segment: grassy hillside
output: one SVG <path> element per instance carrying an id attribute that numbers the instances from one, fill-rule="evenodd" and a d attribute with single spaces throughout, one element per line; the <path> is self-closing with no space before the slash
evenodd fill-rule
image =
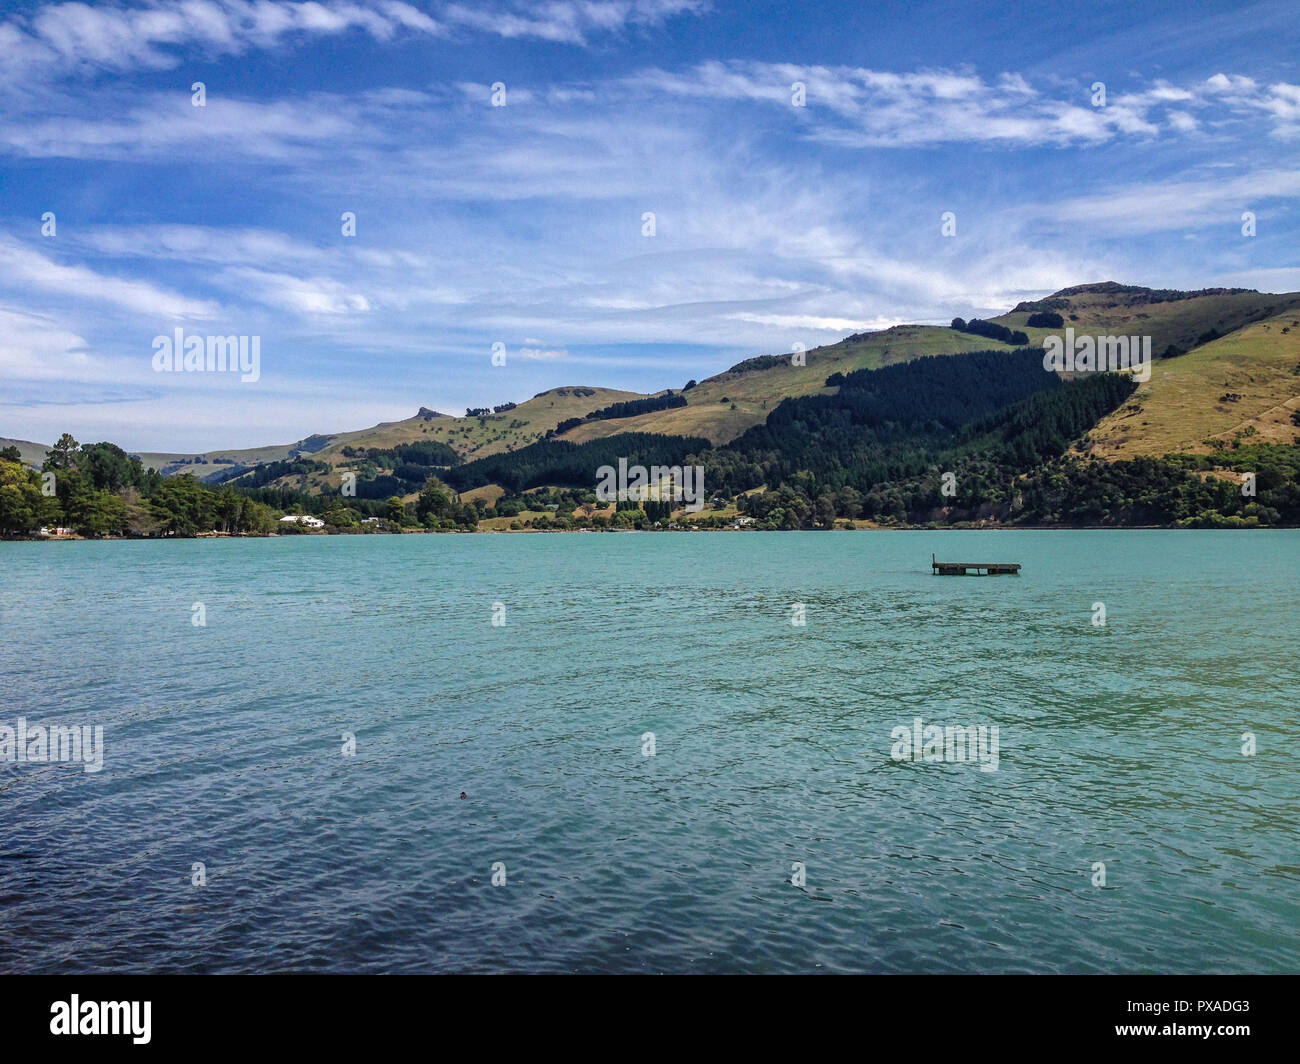
<path id="1" fill-rule="evenodd" d="M 21 455 L 21 462 L 39 469 L 44 462 L 46 453 L 49 449 L 49 445 L 22 440 L 0 437 L 0 449 L 12 446 L 17 448 Z"/>
<path id="2" fill-rule="evenodd" d="M 1104 419 L 1091 436 L 1088 453 L 1106 459 L 1209 450 L 1206 440 L 1242 437 L 1257 442 L 1292 442 L 1299 387 L 1300 293 L 1276 294 L 1220 289 L 1186 293 L 1106 283 L 1073 286 L 989 320 L 1026 333 L 1033 345 L 1062 330 L 1028 327 L 1033 312 L 1052 311 L 1082 335 L 1150 335 L 1156 359 L 1152 377 L 1122 410 Z M 687 404 L 626 418 L 590 421 L 568 430 L 559 438 L 578 444 L 627 432 L 702 437 L 719 447 L 764 421 L 783 400 L 833 392 L 824 385 L 829 374 L 879 368 L 926 355 L 953 355 L 1006 346 L 983 337 L 938 326 L 905 325 L 874 333 L 860 334 L 807 352 L 805 366 L 793 366 L 790 354 L 750 358 L 680 394 Z M 191 473 L 202 479 L 220 479 L 235 467 L 308 457 L 329 468 L 281 477 L 272 485 L 318 492 L 336 490 L 361 452 L 423 441 L 442 441 L 467 461 L 522 448 L 541 440 L 563 422 L 622 401 L 646 398 L 638 393 L 585 385 L 552 388 L 509 410 L 480 417 L 451 417 L 422 408 L 416 416 L 355 431 L 313 436 L 288 444 L 190 454 L 142 453 L 143 462 L 167 474 Z M 5 440 L 18 446 L 26 462 L 41 464 L 47 444 Z"/>
<path id="3" fill-rule="evenodd" d="M 783 399 L 829 392 L 824 383 L 829 374 L 865 368 L 877 368 L 925 355 L 954 354 L 1004 345 L 943 327 L 907 325 L 852 338 L 806 352 L 806 366 L 792 366 L 790 354 L 746 360 L 729 370 L 700 382 L 697 387 L 684 393 L 689 405 L 624 419 L 587 423 L 563 435 L 574 443 L 625 432 L 641 432 L 704 437 L 716 445 L 729 442 L 753 426 L 762 422 Z"/>
<path id="4" fill-rule="evenodd" d="M 337 437 L 312 437 L 292 444 L 270 445 L 256 448 L 221 450 L 202 453 L 155 452 L 135 452 L 145 466 L 168 476 L 180 473 L 190 474 L 201 480 L 213 479 L 229 473 L 233 466 L 253 466 L 286 459 L 297 453 L 309 453 L 314 441 L 339 439 L 351 434 L 343 434 Z M 22 454 L 23 461 L 39 468 L 43 463 L 50 444 L 0 438 L 0 447 L 11 445 L 17 446 Z"/>
<path id="5" fill-rule="evenodd" d="M 562 439 L 575 443 L 626 433 L 646 432 L 664 435 L 704 437 L 715 445 L 726 443 L 763 420 L 784 398 L 826 392 L 824 381 L 832 372 L 883 366 L 929 354 L 951 354 L 1002 346 L 983 338 L 955 332 L 945 327 L 910 325 L 858 336 L 807 352 L 805 366 L 793 366 L 790 354 L 749 359 L 683 393 L 688 405 L 633 417 L 589 422 L 563 433 Z M 445 442 L 467 461 L 521 448 L 538 441 L 565 420 L 579 418 L 610 404 L 647 397 L 637 393 L 605 388 L 568 386 L 548 390 L 508 411 L 481 417 L 413 418 L 338 437 L 312 457 L 333 467 L 330 473 L 281 478 L 273 484 L 319 491 L 338 489 L 351 460 L 343 448 L 385 448 L 427 439 Z"/>
<path id="6" fill-rule="evenodd" d="M 1290 443 L 1300 432 L 1291 415 L 1300 409 L 1300 312 L 1290 311 L 1244 328 L 1175 358 L 1155 362 L 1151 377 L 1122 409 L 1106 418 L 1093 430 L 1087 453 L 1110 460 L 1184 452 L 1210 453 L 1213 439 L 1228 443 L 1238 436 L 1253 443 Z"/>
<path id="7" fill-rule="evenodd" d="M 590 422 L 564 433 L 563 438 L 576 443 L 625 432 L 704 436 L 716 445 L 727 443 L 763 421 L 783 399 L 830 392 L 823 383 L 831 373 L 881 367 L 925 355 L 955 354 L 1005 346 L 981 337 L 937 326 L 905 325 L 859 336 L 808 351 L 804 367 L 791 366 L 790 355 L 750 359 L 684 393 L 688 405 L 624 419 Z M 1055 309 L 1076 332 L 1109 335 L 1150 335 L 1156 358 L 1170 348 L 1192 350 L 1215 334 L 1223 336 L 1293 308 L 1300 312 L 1300 292 L 1280 295 L 1245 291 L 1219 291 L 1186 295 L 1106 282 L 1066 289 L 1036 303 L 1026 303 L 992 321 L 1026 332 L 1035 346 L 1057 330 L 1027 327 L 1026 321 L 1036 309 Z M 1136 450 L 1132 453 L 1155 453 L 1162 444 L 1153 438 L 1151 450 Z M 1282 339 L 1279 326 L 1263 341 Z M 1275 387 L 1276 403 L 1287 398 Z"/>
<path id="8" fill-rule="evenodd" d="M 254 466 L 269 462 L 284 460 L 303 451 L 303 445 L 309 441 L 299 441 L 291 444 L 275 445 L 245 449 L 222 450 L 196 454 L 149 452 L 137 452 L 145 467 L 156 469 L 164 475 L 188 474 L 205 481 L 218 478 L 230 472 L 233 466 Z M 330 437 L 312 437 L 316 440 Z"/>
<path id="9" fill-rule="evenodd" d="M 343 446 L 375 448 L 388 448 L 397 444 L 426 440 L 445 442 L 466 459 L 483 457 L 502 451 L 515 449 L 537 441 L 564 420 L 584 416 L 594 410 L 612 403 L 644 397 L 639 393 L 597 387 L 567 386 L 547 390 L 503 413 L 477 417 L 416 417 L 351 434 L 347 440 L 341 438 L 315 456 L 324 461 L 335 462 Z"/>
<path id="10" fill-rule="evenodd" d="M 1036 345 L 1048 334 L 1060 334 L 1060 329 L 1029 328 L 1026 323 L 1032 313 L 1043 309 L 1061 314 L 1065 326 L 1073 327 L 1077 333 L 1152 336 L 1152 352 L 1158 359 L 1171 346 L 1182 353 L 1253 323 L 1278 315 L 1288 308 L 1300 309 L 1300 293 L 1275 294 L 1235 290 L 1209 290 L 1205 293 L 1175 293 L 1107 282 L 1070 287 L 1042 300 L 1020 304 L 1015 310 L 990 320 L 1026 332 Z"/>
<path id="11" fill-rule="evenodd" d="M 663 435 L 704 437 L 717 446 L 731 441 L 753 426 L 762 423 L 783 399 L 832 391 L 823 383 L 831 373 L 886 366 L 926 355 L 956 354 L 1006 345 L 944 327 L 909 325 L 857 336 L 807 352 L 804 366 L 791 365 L 791 354 L 750 358 L 682 393 L 688 405 L 626 418 L 592 421 L 565 432 L 560 438 L 575 444 L 626 433 L 646 432 Z M 323 493 L 339 489 L 358 449 L 381 449 L 423 440 L 444 441 L 468 462 L 536 443 L 565 420 L 582 417 L 613 403 L 646 397 L 640 394 L 604 388 L 568 386 L 546 391 L 506 412 L 479 417 L 416 417 L 341 436 L 310 457 L 330 465 L 329 472 L 284 476 L 271 485 Z"/>
<path id="12" fill-rule="evenodd" d="M 310 457 L 332 467 L 328 473 L 282 477 L 272 482 L 272 486 L 331 492 L 341 486 L 344 474 L 354 463 L 353 455 L 359 450 L 388 449 L 400 444 L 434 440 L 448 445 L 467 461 L 517 449 L 538 441 L 565 419 L 580 417 L 608 404 L 643 397 L 638 393 L 606 388 L 568 386 L 548 390 L 502 413 L 471 417 L 450 417 L 422 409 L 415 417 L 340 435 Z"/>

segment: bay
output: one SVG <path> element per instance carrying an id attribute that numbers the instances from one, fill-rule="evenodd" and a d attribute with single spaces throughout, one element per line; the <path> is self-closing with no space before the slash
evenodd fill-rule
<path id="1" fill-rule="evenodd" d="M 1277 972 L 1300 969 L 1300 818 L 1295 747 L 1300 536 L 1296 531 L 1002 531 L 343 536 L 141 542 L 0 543 L 0 725 L 102 724 L 106 749 L 102 772 L 67 764 L 0 763 L 0 970 L 16 972 L 491 971 L 708 972 Z M 893 731 L 923 723 L 998 727 L 997 771 L 972 763 L 895 760 Z M 1022 562 L 1019 577 L 932 577 L 930 553 L 944 560 Z"/>

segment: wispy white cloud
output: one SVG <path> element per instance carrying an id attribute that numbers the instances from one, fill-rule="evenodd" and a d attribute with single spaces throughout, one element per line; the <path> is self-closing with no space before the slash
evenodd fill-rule
<path id="1" fill-rule="evenodd" d="M 312 38 L 337 37 L 354 30 L 382 43 L 403 35 L 436 39 L 462 31 L 482 32 L 505 38 L 528 38 L 584 46 L 591 38 L 632 28 L 657 25 L 680 15 L 697 14 L 708 6 L 703 0 L 550 0 L 544 3 L 446 4 L 434 16 L 403 0 L 155 0 L 151 2 L 90 4 L 74 1 L 42 5 L 31 15 L 14 14 L 0 25 L 0 50 L 6 61 L 0 79 L 12 83 L 95 73 L 174 69 L 190 55 L 211 59 L 273 49 Z"/>
<path id="2" fill-rule="evenodd" d="M 592 35 L 611 33 L 627 27 L 656 25 L 683 14 L 697 14 L 708 7 L 704 0 L 551 0 L 551 2 L 516 3 L 508 7 L 486 8 L 482 5 L 469 6 L 457 3 L 447 5 L 442 14 L 447 21 L 509 38 L 531 38 L 577 45 L 585 44 Z"/>
<path id="3" fill-rule="evenodd" d="M 92 303 L 107 303 L 137 313 L 179 319 L 210 319 L 217 315 L 220 307 L 211 300 L 190 298 L 146 282 L 98 273 L 86 266 L 63 264 L 0 233 L 0 273 L 6 284 L 31 287 L 52 295 Z"/>
<path id="4" fill-rule="evenodd" d="M 1020 74 L 1006 73 L 992 81 L 959 72 L 896 73 L 788 64 L 709 61 L 680 73 L 651 69 L 593 85 L 509 86 L 509 107 L 492 108 L 488 84 L 462 82 L 441 88 L 376 90 L 344 94 L 322 92 L 264 102 L 213 93 L 203 108 L 192 107 L 188 91 L 98 97 L 46 96 L 32 114 L 16 103 L 0 119 L 0 146 L 22 156 L 166 161 L 184 152 L 227 165 L 271 161 L 314 164 L 331 173 L 384 156 L 383 174 L 442 195 L 479 199 L 576 195 L 614 197 L 631 191 L 614 166 L 627 152 L 654 159 L 683 150 L 695 133 L 653 117 L 667 102 L 686 101 L 703 117 L 737 100 L 781 109 L 790 118 L 789 135 L 845 148 L 911 148 L 966 143 L 1010 148 L 1101 144 L 1125 137 L 1146 139 L 1193 134 L 1209 124 L 1222 136 L 1226 123 L 1266 122 L 1274 136 L 1288 140 L 1300 131 L 1300 86 L 1282 82 L 1262 86 L 1248 78 L 1220 74 L 1188 87 L 1157 80 L 1145 88 L 1112 95 L 1104 107 L 1035 89 Z M 806 86 L 806 107 L 792 105 L 791 85 Z M 636 124 L 617 116 L 629 107 L 642 116 Z M 449 136 L 462 151 L 448 151 Z"/>
<path id="5" fill-rule="evenodd" d="M 226 283 L 248 293 L 252 300 L 271 307 L 306 315 L 335 315 L 366 312 L 371 309 L 370 302 L 365 295 L 346 284 L 330 278 L 315 276 L 298 276 L 247 267 L 229 269 L 223 279 Z"/>
<path id="6" fill-rule="evenodd" d="M 318 157 L 324 145 L 356 145 L 365 136 L 365 126 L 356 117 L 369 101 L 352 100 L 338 110 L 330 109 L 328 100 L 254 102 L 218 96 L 209 99 L 204 107 L 192 107 L 188 91 L 134 96 L 125 108 L 113 111 L 114 99 L 95 101 L 111 109 L 108 114 L 81 113 L 34 118 L 12 110 L 0 120 L 0 144 L 15 154 L 33 157 L 150 160 L 176 159 L 179 151 L 194 150 L 204 158 L 238 160 L 305 160 Z"/>
<path id="7" fill-rule="evenodd" d="M 805 137 L 847 147 L 910 147 L 963 142 L 1034 146 L 1100 143 L 1121 136 L 1157 137 L 1162 131 L 1189 132 L 1188 107 L 1217 107 L 1222 116 L 1267 113 L 1277 120 L 1278 132 L 1289 134 L 1300 104 L 1300 88 L 1283 83 L 1262 87 L 1246 76 L 1218 74 L 1202 83 L 1182 86 L 1158 79 L 1140 91 L 1114 93 L 1103 105 L 1094 106 L 1083 85 L 1068 95 L 1037 90 L 1018 72 L 1005 72 L 992 81 L 964 71 L 937 70 L 900 73 L 862 68 L 712 59 L 685 71 L 648 70 L 627 77 L 629 86 L 682 97 L 742 100 L 787 108 Z M 796 86 L 800 89 L 802 106 L 796 106 Z"/>
<path id="8" fill-rule="evenodd" d="M 747 312 L 737 312 L 724 316 L 729 320 L 776 326 L 788 329 L 804 329 L 841 335 L 852 332 L 883 329 L 901 323 L 903 319 L 880 317 L 866 320 L 786 314 L 759 314 Z"/>
<path id="9" fill-rule="evenodd" d="M 119 258 L 141 258 L 189 262 L 246 265 L 258 262 L 320 262 L 328 256 L 325 250 L 273 230 L 244 227 L 223 227 L 173 224 L 169 225 L 115 226 L 99 226 L 73 235 L 70 239 L 94 253 Z"/>
<path id="10" fill-rule="evenodd" d="M 77 379 L 105 379 L 109 374 L 100 368 L 100 363 L 90 352 L 88 343 L 84 338 L 48 316 L 0 305 L 0 374 L 12 388 L 14 381 Z"/>
<path id="11" fill-rule="evenodd" d="M 188 50 L 212 58 L 277 47 L 287 38 L 336 35 L 355 28 L 378 40 L 388 40 L 401 31 L 435 36 L 448 32 L 439 22 L 409 4 L 395 0 L 343 2 L 339 0 L 183 0 L 167 3 L 90 5 L 78 2 L 45 4 L 29 17 L 14 16 L 0 26 L 0 40 L 11 75 L 54 77 L 102 71 L 175 68 Z"/>
<path id="12" fill-rule="evenodd" d="M 1105 192 L 1075 197 L 1060 201 L 1027 206 L 1026 213 L 1072 225 L 1083 223 L 1106 226 L 1118 232 L 1146 233 L 1220 226 L 1232 231 L 1239 228 L 1243 211 L 1280 199 L 1290 200 L 1300 196 L 1300 170 L 1265 170 L 1231 177 L 1208 177 L 1171 181 L 1133 183 L 1109 189 Z"/>

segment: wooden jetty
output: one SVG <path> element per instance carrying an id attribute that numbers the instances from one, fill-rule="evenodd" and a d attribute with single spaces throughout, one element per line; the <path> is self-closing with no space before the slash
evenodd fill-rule
<path id="1" fill-rule="evenodd" d="M 939 575 L 998 575 L 1003 574 L 1018 575 L 1022 565 L 1018 563 L 975 563 L 937 562 L 932 553 L 932 573 Z"/>

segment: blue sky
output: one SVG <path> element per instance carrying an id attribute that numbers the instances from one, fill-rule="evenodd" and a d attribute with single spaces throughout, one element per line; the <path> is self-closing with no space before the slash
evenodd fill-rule
<path id="1" fill-rule="evenodd" d="M 0 435 L 48 441 L 63 431 L 140 450 L 191 451 L 279 442 L 411 416 L 420 404 L 455 414 L 573 383 L 652 391 L 716 373 L 744 356 L 816 346 L 864 329 L 993 313 L 1067 285 L 1106 279 L 1164 287 L 1237 286 L 1300 291 L 1300 77 L 1294 4 L 711 3 L 682 0 L 421 3 L 384 0 L 190 0 L 153 3 L 3 3 L 0 38 Z M 261 378 L 153 372 L 153 339 L 180 327 L 188 333 L 261 337 Z M 942 212 L 956 214 L 956 236 L 941 236 Z M 342 212 L 356 212 L 356 236 L 342 235 Z M 1242 212 L 1256 214 L 1256 236 L 1242 235 Z M 192 83 L 205 83 L 206 106 L 192 106 Z M 506 366 L 490 364 L 494 342 L 505 344 Z M 492 106 L 492 84 L 505 84 L 505 106 Z M 54 212 L 55 234 L 42 235 L 43 214 Z"/>

